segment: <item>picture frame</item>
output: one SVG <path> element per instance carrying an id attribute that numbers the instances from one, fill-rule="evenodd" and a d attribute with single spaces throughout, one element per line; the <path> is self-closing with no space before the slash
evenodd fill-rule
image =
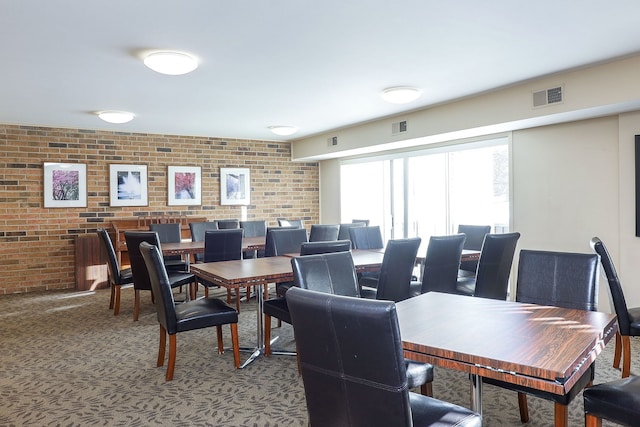
<path id="1" fill-rule="evenodd" d="M 220 168 L 220 190 L 221 192 L 220 205 L 250 205 L 250 168 Z"/>
<path id="2" fill-rule="evenodd" d="M 147 165 L 117 164 L 110 164 L 110 206 L 148 206 L 147 178 Z"/>
<path id="3" fill-rule="evenodd" d="M 168 166 L 168 185 L 167 189 L 168 197 L 168 205 L 202 205 L 201 194 L 202 184 L 201 171 L 201 167 L 173 166 Z"/>
<path id="4" fill-rule="evenodd" d="M 43 165 L 44 176 L 43 179 L 44 208 L 50 208 L 87 207 L 87 185 L 86 164 L 46 162 Z"/>

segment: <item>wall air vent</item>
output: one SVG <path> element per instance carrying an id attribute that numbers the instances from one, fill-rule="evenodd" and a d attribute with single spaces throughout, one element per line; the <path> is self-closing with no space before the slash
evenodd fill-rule
<path id="1" fill-rule="evenodd" d="M 539 91 L 533 92 L 533 106 L 534 108 L 546 106 L 548 105 L 562 103 L 563 101 L 563 85 Z"/>
<path id="2" fill-rule="evenodd" d="M 335 136 L 328 138 L 327 141 L 328 146 L 337 146 L 338 144 L 338 137 L 336 136 Z"/>
<path id="3" fill-rule="evenodd" d="M 407 131 L 407 121 L 402 121 L 398 122 L 392 123 L 392 135 L 396 135 Z"/>

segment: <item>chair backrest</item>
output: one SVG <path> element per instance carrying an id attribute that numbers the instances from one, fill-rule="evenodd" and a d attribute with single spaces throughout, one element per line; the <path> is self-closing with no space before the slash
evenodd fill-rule
<path id="1" fill-rule="evenodd" d="M 597 237 L 593 237 L 590 243 L 593 250 L 600 256 L 600 260 L 607 279 L 612 300 L 615 312 L 618 319 L 619 329 L 621 335 L 630 335 L 630 327 L 631 321 L 629 315 L 628 308 L 622 287 L 613 262 L 603 242 Z"/>
<path id="2" fill-rule="evenodd" d="M 235 229 L 240 228 L 239 220 L 235 219 L 229 219 L 227 220 L 218 220 L 214 221 L 218 224 L 218 229 Z"/>
<path id="3" fill-rule="evenodd" d="M 354 227 L 350 228 L 350 238 L 353 243 L 355 249 L 380 249 L 384 247 L 384 244 L 380 227 L 378 226 L 366 226 L 364 227 Z"/>
<path id="4" fill-rule="evenodd" d="M 284 229 L 270 229 L 267 234 L 265 242 L 265 257 L 276 256 L 282 255 L 286 253 L 300 253 L 301 244 L 308 241 L 306 230 L 302 228 L 286 228 Z"/>
<path id="5" fill-rule="evenodd" d="M 519 302 L 593 311 L 597 311 L 598 288 L 597 284 L 598 266 L 598 254 L 591 254 L 528 250 L 521 250 L 519 260 L 516 299 Z"/>
<path id="6" fill-rule="evenodd" d="M 300 255 L 310 255 L 327 253 L 336 252 L 350 251 L 351 245 L 350 240 L 336 240 L 330 241 L 306 242 L 302 243 L 300 249 Z"/>
<path id="7" fill-rule="evenodd" d="M 242 259 L 242 245 L 243 229 L 234 229 L 212 230 L 206 231 L 205 236 L 204 262 L 212 262 L 234 260 Z"/>
<path id="8" fill-rule="evenodd" d="M 422 277 L 421 293 L 433 291 L 449 293 L 456 293 L 456 288 L 461 255 L 465 239 L 465 234 L 453 234 L 455 235 L 435 236 L 430 237 L 423 266 Z"/>
<path id="9" fill-rule="evenodd" d="M 120 272 L 120 268 L 118 263 L 116 254 L 111 240 L 107 231 L 103 228 L 99 228 L 96 232 L 101 242 L 107 256 L 108 264 L 109 280 L 111 281 L 111 285 L 121 285 L 122 283 Z"/>
<path id="10" fill-rule="evenodd" d="M 218 226 L 217 222 L 213 221 L 207 221 L 203 222 L 193 222 L 189 224 L 191 233 L 192 241 L 195 242 L 204 242 L 205 238 L 205 232 L 209 230 L 218 230 Z M 196 261 L 201 262 L 204 260 L 204 254 L 195 253 L 194 257 Z"/>
<path id="11" fill-rule="evenodd" d="M 299 287 L 316 291 L 340 295 L 356 297 L 360 296 L 358 281 L 351 253 L 347 250 L 346 252 L 339 252 L 302 256 L 292 258 L 291 262 L 294 275 L 294 281 Z"/>
<path id="12" fill-rule="evenodd" d="M 313 224 L 311 227 L 309 237 L 309 242 L 332 241 L 338 240 L 339 224 L 328 225 L 324 224 Z"/>
<path id="13" fill-rule="evenodd" d="M 255 237 L 266 236 L 266 229 L 267 231 L 266 221 L 262 220 L 253 220 L 251 221 L 240 221 L 240 226 L 244 231 L 244 237 Z"/>
<path id="14" fill-rule="evenodd" d="M 158 322 L 165 328 L 168 334 L 173 334 L 177 333 L 177 320 L 173 295 L 161 253 L 158 247 L 147 242 L 141 242 L 138 249 L 146 270 L 146 274 L 149 278 L 151 289 L 153 293 Z"/>
<path id="15" fill-rule="evenodd" d="M 494 299 L 505 300 L 507 296 L 509 279 L 515 250 L 520 233 L 514 231 L 513 233 L 493 234 L 486 234 L 484 240 L 478 265 L 476 276 L 476 282 L 474 296 Z"/>
<path id="16" fill-rule="evenodd" d="M 370 220 L 368 219 L 352 219 L 352 223 L 362 223 L 366 226 L 369 226 L 370 224 Z"/>
<path id="17" fill-rule="evenodd" d="M 337 239 L 340 240 L 351 240 L 350 229 L 354 227 L 364 227 L 368 225 L 364 222 L 356 222 L 352 223 L 343 223 L 339 224 L 339 230 Z M 352 241 L 352 248 L 354 247 Z"/>
<path id="18" fill-rule="evenodd" d="M 289 227 L 304 228 L 303 220 L 300 219 L 296 220 L 289 220 L 281 218 L 278 218 L 277 220 L 280 227 Z"/>
<path id="19" fill-rule="evenodd" d="M 133 278 L 134 288 L 138 290 L 152 290 L 146 265 L 139 248 L 142 242 L 146 242 L 159 248 L 160 248 L 160 241 L 157 232 L 153 231 L 125 231 L 124 234 Z"/>
<path id="20" fill-rule="evenodd" d="M 481 250 L 483 244 L 484 238 L 486 234 L 490 233 L 491 229 L 491 225 L 470 225 L 460 224 L 458 227 L 458 233 L 464 233 L 466 236 L 466 240 L 463 249 L 474 250 Z"/>
<path id="21" fill-rule="evenodd" d="M 176 243 L 181 241 L 181 223 L 157 223 L 149 225 L 149 230 L 158 234 L 159 241 L 162 243 Z M 181 255 L 172 255 L 170 256 L 165 256 L 164 258 L 165 262 L 169 260 L 181 260 Z"/>
<path id="22" fill-rule="evenodd" d="M 420 237 L 414 238 L 389 240 L 385 250 L 379 276 L 376 295 L 376 299 L 383 300 L 388 300 L 398 302 L 406 299 L 410 297 L 410 289 L 411 279 L 416 259 L 417 252 L 421 242 Z"/>
<path id="23" fill-rule="evenodd" d="M 412 426 L 411 411 L 405 364 L 395 306 L 393 302 L 333 295 L 292 287 L 286 294 L 287 304 L 290 311 L 305 393 L 310 426 Z"/>

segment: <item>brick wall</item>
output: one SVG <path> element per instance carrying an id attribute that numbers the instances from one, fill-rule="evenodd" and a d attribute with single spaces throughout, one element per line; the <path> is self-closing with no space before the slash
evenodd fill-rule
<path id="1" fill-rule="evenodd" d="M 211 220 L 228 218 L 265 219 L 269 225 L 276 225 L 276 217 L 303 218 L 308 225 L 319 221 L 318 164 L 290 162 L 290 144 L 263 141 L 147 134 L 9 125 L 0 125 L 0 256 L 2 260 L 3 278 L 0 282 L 0 294 L 75 287 L 74 242 L 76 236 L 95 232 L 96 228 L 108 226 L 111 219 L 163 214 L 205 216 Z M 83 163 L 87 165 L 87 208 L 43 208 L 43 162 Z M 144 207 L 109 207 L 109 167 L 110 163 L 143 164 L 148 165 L 148 187 L 149 205 Z M 200 166 L 202 170 L 202 206 L 167 206 L 167 166 Z M 220 206 L 219 167 L 236 167 L 251 168 L 251 206 Z"/>

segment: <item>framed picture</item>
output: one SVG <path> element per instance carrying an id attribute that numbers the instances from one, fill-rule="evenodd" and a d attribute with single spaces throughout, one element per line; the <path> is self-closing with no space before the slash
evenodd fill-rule
<path id="1" fill-rule="evenodd" d="M 86 164 L 52 163 L 44 162 L 44 208 L 71 207 L 87 207 L 87 187 Z"/>
<path id="2" fill-rule="evenodd" d="M 148 206 L 147 181 L 147 165 L 142 165 L 110 164 L 110 206 Z"/>
<path id="3" fill-rule="evenodd" d="M 250 205 L 250 169 L 246 168 L 220 168 L 221 205 Z"/>
<path id="4" fill-rule="evenodd" d="M 196 167 L 168 166 L 168 205 L 201 205 L 201 167 Z"/>

